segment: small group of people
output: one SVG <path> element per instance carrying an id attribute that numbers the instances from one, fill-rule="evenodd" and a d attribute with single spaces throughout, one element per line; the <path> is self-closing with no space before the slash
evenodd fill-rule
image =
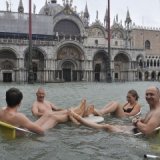
<path id="1" fill-rule="evenodd" d="M 160 126 L 160 93 L 159 89 L 154 86 L 150 86 L 146 91 L 145 95 L 150 109 L 144 118 L 137 117 L 133 119 L 132 125 L 128 126 L 117 125 L 105 124 L 104 123 L 100 124 L 95 123 L 85 119 L 84 117 L 88 116 L 91 114 L 98 116 L 103 116 L 109 114 L 122 118 L 123 117 L 128 117 L 137 115 L 141 110 L 140 103 L 139 105 L 138 100 L 139 96 L 135 90 L 130 90 L 127 94 L 127 102 L 123 107 L 117 102 L 111 102 L 105 106 L 101 109 L 96 109 L 95 105 L 87 105 L 85 98 L 81 102 L 79 106 L 73 108 L 65 109 L 61 109 L 50 102 L 45 100 L 45 90 L 41 87 L 37 90 L 36 94 L 37 98 L 35 102 L 33 103 L 32 108 L 32 114 L 37 117 L 37 120 L 33 122 L 22 113 L 21 114 L 18 110 L 20 106 L 23 96 L 22 92 L 16 88 L 11 88 L 6 91 L 6 99 L 7 107 L 0 109 L 0 121 L 6 122 L 15 126 L 24 128 L 29 130 L 38 134 L 44 134 L 46 130 L 55 127 L 59 123 L 63 123 L 69 121 L 69 120 L 78 125 L 82 124 L 89 127 L 114 132 L 120 132 L 130 134 L 137 132 L 141 132 L 145 134 L 149 134 L 153 133 L 156 128 Z"/>

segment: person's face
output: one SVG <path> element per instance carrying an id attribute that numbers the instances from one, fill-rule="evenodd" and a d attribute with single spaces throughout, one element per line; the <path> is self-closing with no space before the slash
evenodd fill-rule
<path id="1" fill-rule="evenodd" d="M 151 89 L 147 89 L 146 91 L 145 98 L 146 96 L 146 101 L 147 101 L 150 106 L 151 104 L 151 106 L 156 104 L 159 100 L 159 96 L 157 90 L 154 88 L 149 88 Z"/>
<path id="2" fill-rule="evenodd" d="M 130 103 L 134 103 L 136 100 L 136 99 L 132 94 L 128 93 L 126 98 L 129 104 Z"/>
<path id="3" fill-rule="evenodd" d="M 36 94 L 37 96 L 37 100 L 41 102 L 44 101 L 45 93 L 43 90 L 39 90 Z"/>

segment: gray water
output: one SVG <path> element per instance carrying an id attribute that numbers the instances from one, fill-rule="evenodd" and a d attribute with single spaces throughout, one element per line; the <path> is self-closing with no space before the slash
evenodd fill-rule
<path id="1" fill-rule="evenodd" d="M 160 143 L 159 138 L 148 138 L 143 136 L 137 137 L 130 135 L 130 136 L 122 134 L 108 133 L 104 131 L 99 131 L 82 126 L 78 127 L 69 122 L 65 124 L 60 124 L 55 127 L 47 132 L 45 136 L 33 136 L 17 138 L 16 140 L 10 140 L 0 139 L 0 160 L 114 160 L 118 159 L 129 160 L 142 160 L 144 154 L 148 153 L 157 154 L 160 152 L 159 146 Z M 110 83 L 112 84 L 104 83 L 68 83 L 36 84 L 32 85 L 22 84 L 0 84 L 0 106 L 5 106 L 5 91 L 11 87 L 16 87 L 20 89 L 24 94 L 24 98 L 20 110 L 25 114 L 31 119 L 34 120 L 34 118 L 31 113 L 31 106 L 33 102 L 36 98 L 35 93 L 38 87 L 42 86 L 45 88 L 47 95 L 47 99 L 52 102 L 57 106 L 59 106 L 62 108 L 68 108 L 71 106 L 77 106 L 80 102 L 83 97 L 86 98 L 88 103 L 93 103 L 97 108 L 101 108 L 108 102 L 113 100 L 118 101 L 123 104 L 126 100 L 127 91 L 131 89 L 135 89 L 139 93 L 140 99 L 139 101 L 142 106 L 142 113 L 144 114 L 148 111 L 148 106 L 145 100 L 145 91 L 148 86 L 153 85 L 160 87 L 160 84 L 157 82 L 132 82 L 128 83 Z M 126 119 L 119 119 L 112 117 L 108 116 L 104 119 L 106 123 L 126 124 L 130 124 L 130 120 Z"/>

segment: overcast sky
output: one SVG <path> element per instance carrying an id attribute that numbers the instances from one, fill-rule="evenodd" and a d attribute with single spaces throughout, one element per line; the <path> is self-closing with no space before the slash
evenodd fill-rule
<path id="1" fill-rule="evenodd" d="M 119 22 L 121 19 L 123 23 L 123 25 L 125 20 L 126 16 L 127 9 L 129 9 L 131 18 L 133 22 L 135 22 L 136 25 L 140 25 L 154 27 L 160 27 L 160 0 L 110 0 L 111 10 L 111 24 L 112 22 L 117 13 L 118 15 Z M 95 21 L 96 17 L 96 11 L 98 10 L 99 19 L 103 22 L 108 0 L 73 0 L 73 6 L 77 6 L 77 11 L 80 12 L 85 8 L 86 3 L 87 3 L 89 12 L 90 14 L 90 23 Z M 46 0 L 32 0 L 32 3 L 36 5 L 36 13 L 38 13 L 40 9 L 44 6 Z M 17 11 L 19 0 L 8 0 L 9 4 L 11 1 L 11 7 L 12 11 Z M 6 10 L 6 0 L 0 0 L 0 10 Z M 28 12 L 28 6 L 29 0 L 22 0 L 24 5 L 25 11 L 26 12 Z M 57 0 L 57 3 L 62 4 L 62 0 Z M 50 2 L 50 0 L 47 1 Z"/>

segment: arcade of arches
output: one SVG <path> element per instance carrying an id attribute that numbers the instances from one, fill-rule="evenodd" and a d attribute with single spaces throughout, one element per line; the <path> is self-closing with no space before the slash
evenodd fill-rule
<path id="1" fill-rule="evenodd" d="M 75 81 L 81 81 L 85 80 L 90 81 L 106 81 L 106 77 L 108 70 L 109 58 L 107 52 L 100 50 L 93 56 L 93 60 L 86 62 L 83 50 L 79 47 L 73 44 L 66 44 L 58 49 L 56 58 L 52 60 L 48 60 L 42 50 L 38 48 L 33 48 L 33 55 L 32 64 L 34 76 L 34 82 L 53 82 L 57 80 L 62 80 L 66 82 Z M 145 70 L 147 63 L 144 62 L 144 56 L 138 55 L 135 62 L 130 60 L 129 56 L 125 53 L 117 53 L 112 62 L 112 76 L 115 81 L 130 80 L 129 77 L 133 77 L 133 79 L 142 80 L 160 80 L 160 72 L 152 70 Z M 28 72 L 28 49 L 24 54 L 24 58 L 17 55 L 16 52 L 8 48 L 0 50 L 0 82 L 9 82 L 26 81 Z M 157 60 L 155 65 L 159 65 L 159 61 Z M 85 68 L 88 66 L 88 70 Z M 150 62 L 150 66 L 152 65 Z"/>

